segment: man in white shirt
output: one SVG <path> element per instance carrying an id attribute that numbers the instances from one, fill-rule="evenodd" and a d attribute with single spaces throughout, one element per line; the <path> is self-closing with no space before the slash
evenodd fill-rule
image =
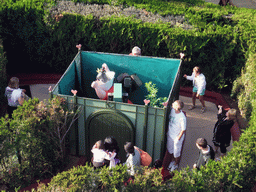
<path id="1" fill-rule="evenodd" d="M 181 151 L 183 143 L 185 137 L 186 125 L 186 117 L 184 113 L 181 109 L 183 108 L 184 104 L 181 100 L 176 100 L 172 105 L 171 113 L 170 113 L 168 129 L 167 136 L 167 149 L 163 162 L 163 167 L 164 169 L 168 169 L 171 171 L 178 169 L 179 164 L 181 157 Z M 168 166 L 169 164 L 169 168 L 167 168 Z M 173 160 L 174 157 L 174 162 Z"/>

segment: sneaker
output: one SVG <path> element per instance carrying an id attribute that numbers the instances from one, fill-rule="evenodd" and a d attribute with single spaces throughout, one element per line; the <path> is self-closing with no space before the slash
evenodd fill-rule
<path id="1" fill-rule="evenodd" d="M 178 164 L 174 164 L 172 167 L 171 172 L 178 169 L 179 165 Z"/>
<path id="2" fill-rule="evenodd" d="M 170 172 L 175 162 L 173 160 L 169 165 L 167 169 L 168 169 Z"/>
<path id="3" fill-rule="evenodd" d="M 193 105 L 189 107 L 188 110 L 194 110 L 192 109 L 197 108 Z"/>
<path id="4" fill-rule="evenodd" d="M 206 111 L 206 107 L 202 107 L 201 109 L 201 113 L 204 113 Z"/>

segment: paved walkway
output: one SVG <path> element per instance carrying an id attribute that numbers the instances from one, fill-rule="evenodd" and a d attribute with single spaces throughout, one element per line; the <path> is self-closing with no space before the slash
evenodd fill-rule
<path id="1" fill-rule="evenodd" d="M 242 8 L 247 8 L 256 9 L 256 0 L 232 0 L 232 1 L 237 7 Z M 205 0 L 205 2 L 207 2 L 217 4 L 219 3 L 219 0 Z"/>
<path id="2" fill-rule="evenodd" d="M 183 148 L 181 161 L 180 164 L 180 168 L 184 168 L 188 166 L 189 166 L 191 169 L 198 156 L 199 151 L 195 144 L 196 139 L 201 137 L 206 139 L 208 142 L 212 147 L 214 146 L 212 142 L 213 133 L 213 129 L 215 124 L 217 120 L 217 114 L 218 110 L 215 103 L 209 102 L 205 102 L 207 109 L 205 113 L 201 114 L 200 112 L 201 106 L 201 104 L 198 99 L 196 102 L 196 107 L 193 111 L 189 110 L 188 109 L 190 105 L 191 107 L 192 101 L 190 97 L 180 96 L 180 101 L 181 99 L 184 103 L 184 109 L 182 110 L 186 111 L 187 117 L 187 128 L 185 140 Z M 228 152 L 232 147 L 232 142 L 230 146 L 227 149 Z M 218 152 L 217 156 L 221 155 Z"/>

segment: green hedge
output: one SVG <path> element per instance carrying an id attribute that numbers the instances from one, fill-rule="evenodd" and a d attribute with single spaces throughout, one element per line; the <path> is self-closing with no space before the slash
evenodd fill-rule
<path id="1" fill-rule="evenodd" d="M 13 190 L 18 187 L 25 187 L 36 182 L 38 180 L 45 178 L 50 178 L 65 167 L 68 160 L 66 154 L 69 143 L 68 134 L 67 134 L 80 113 L 79 106 L 67 104 L 63 98 L 55 97 L 53 99 L 49 99 L 48 102 L 44 101 L 39 102 L 39 98 L 31 99 L 26 101 L 14 111 L 11 120 L 7 116 L 0 118 L 0 185 L 4 184 L 7 185 L 9 190 Z"/>
<path id="2" fill-rule="evenodd" d="M 6 67 L 7 62 L 6 55 L 3 49 L 2 43 L 2 39 L 0 39 L 0 107 L 1 105 L 0 113 L 0 117 L 4 115 L 5 114 L 5 110 L 7 105 L 7 100 L 4 95 L 5 91 L 5 88 L 7 84 L 7 80 Z"/>
<path id="3" fill-rule="evenodd" d="M 233 87 L 231 96 L 236 99 L 238 100 L 238 106 L 241 112 L 241 115 L 248 120 L 250 120 L 250 117 L 253 110 L 254 109 L 253 104 L 256 98 L 256 81 L 255 77 L 256 71 L 256 51 L 255 53 L 256 48 L 256 44 L 252 43 L 248 52 L 248 59 L 245 67 L 243 68 L 241 76 L 235 80 Z"/>
<path id="4" fill-rule="evenodd" d="M 14 71 L 19 72 L 50 72 L 63 73 L 74 57 L 77 52 L 75 45 L 79 43 L 83 45 L 82 50 L 122 53 L 128 54 L 134 45 L 140 46 L 143 51 L 143 55 L 163 57 L 171 57 L 178 58 L 180 52 L 185 52 L 184 73 L 191 73 L 192 68 L 196 65 L 201 66 L 206 77 L 207 81 L 207 89 L 212 90 L 219 90 L 230 86 L 235 79 L 239 76 L 241 69 L 245 63 L 245 59 L 244 55 L 248 47 L 248 39 L 241 31 L 251 31 L 252 26 L 243 26 L 239 25 L 239 14 L 244 14 L 245 12 L 232 7 L 220 8 L 221 7 L 206 4 L 202 1 L 188 1 L 184 2 L 174 1 L 137 1 L 115 1 L 128 6 L 133 5 L 136 7 L 165 15 L 172 14 L 184 14 L 194 26 L 193 30 L 184 30 L 179 26 L 172 28 L 167 24 L 161 24 L 143 23 L 132 18 L 116 17 L 97 19 L 92 16 L 85 16 L 74 14 L 65 13 L 63 18 L 57 21 L 47 13 L 46 0 L 33 0 L 26 4 L 25 1 L 18 1 L 15 3 L 7 3 L 0 11 L 0 15 L 2 19 L 0 34 L 5 37 L 4 41 L 4 45 L 9 62 L 7 67 L 10 72 Z M 229 20 L 222 16 L 233 12 L 235 20 Z M 23 65 L 19 65 L 13 58 L 18 58 L 23 61 Z M 106 1 L 94 1 L 98 3 Z M 107 1 L 111 4 L 114 1 Z M 184 81 L 185 85 L 189 82 Z M 200 7 L 193 5 L 200 5 Z"/>
<path id="5" fill-rule="evenodd" d="M 247 61 L 245 66 L 243 68 L 241 74 L 241 76 L 237 78 L 234 82 L 234 83 L 231 96 L 235 99 L 239 100 L 238 101 L 238 106 L 241 112 L 242 116 L 248 120 L 250 120 L 250 117 L 253 110 L 255 110 L 255 104 L 253 104 L 256 98 L 256 82 L 255 78 L 256 70 L 256 41 L 255 37 L 256 29 L 256 18 L 254 17 L 250 17 L 254 12 L 250 10 L 249 9 L 248 13 L 248 15 L 243 12 L 241 12 L 240 22 L 240 26 L 239 27 L 244 35 L 242 39 L 246 42 L 248 42 L 249 46 L 248 50 L 246 50 L 246 57 Z"/>
<path id="6" fill-rule="evenodd" d="M 255 137 L 256 133 L 255 70 L 255 34 L 256 30 L 255 23 L 255 10 L 217 6 L 193 1 L 202 7 L 192 6 L 187 0 L 185 4 L 177 1 L 177 12 L 171 7 L 173 2 L 158 1 L 157 5 L 146 3 L 149 1 L 122 1 L 124 5 L 131 3 L 135 6 L 152 11 L 156 10 L 162 14 L 176 13 L 185 15 L 196 28 L 187 32 L 180 27 L 172 28 L 165 24 L 150 24 L 128 18 L 106 18 L 98 20 L 90 16 L 85 17 L 77 14 L 67 14 L 58 22 L 48 19 L 42 1 L 28 1 L 32 4 L 21 2 L 13 3 L 8 2 L 0 9 L 1 23 L 0 35 L 8 38 L 4 39 L 4 47 L 7 52 L 8 60 L 12 54 L 20 56 L 23 50 L 27 57 L 22 57 L 29 65 L 24 64 L 20 69 L 36 63 L 47 69 L 52 69 L 56 72 L 62 72 L 70 63 L 77 51 L 75 47 L 77 43 L 83 44 L 83 49 L 88 50 L 109 52 L 128 53 L 135 44 L 143 48 L 143 54 L 164 57 L 179 57 L 179 52 L 184 51 L 186 55 L 183 68 L 185 73 L 190 73 L 194 65 L 200 65 L 207 79 L 208 88 L 215 89 L 221 89 L 232 84 L 235 79 L 240 75 L 242 67 L 242 76 L 237 79 L 233 89 L 234 97 L 239 96 L 239 105 L 243 112 L 250 120 L 249 126 L 242 135 L 239 142 L 234 142 L 231 152 L 219 162 L 210 162 L 206 168 L 196 171 L 183 170 L 175 173 L 173 179 L 162 185 L 157 184 L 160 173 L 155 169 L 149 178 L 140 174 L 133 185 L 124 186 L 121 180 L 110 190 L 115 190 L 115 186 L 119 189 L 130 191 L 135 190 L 145 190 L 154 183 L 153 191 L 250 191 L 256 180 L 256 166 Z M 88 168 L 82 168 L 83 174 L 79 173 L 79 167 L 78 172 L 72 173 L 74 180 L 79 179 L 78 185 L 85 174 L 95 174 Z M 56 177 L 49 186 L 60 187 L 63 183 Z M 103 178 L 99 178 L 98 182 L 88 188 L 96 188 Z M 234 14 L 231 20 L 222 15 Z M 119 171 L 120 177 L 125 178 L 125 172 Z M 70 189 L 74 186 L 79 188 L 83 186 L 71 184 Z M 46 60 L 46 56 L 52 60 Z"/>
<path id="7" fill-rule="evenodd" d="M 9 74 L 13 72 L 25 72 L 31 70 L 36 70 L 40 71 L 46 69 L 50 70 L 50 67 L 47 68 L 47 57 L 51 57 L 48 50 L 50 45 L 49 42 L 49 34 L 47 30 L 46 26 L 43 20 L 46 14 L 43 8 L 44 2 L 35 0 L 29 1 L 15 1 L 7 0 L 0 8 L 0 18 L 1 16 L 0 25 L 0 34 L 2 35 L 4 48 L 7 54 L 8 63 L 7 68 Z"/>

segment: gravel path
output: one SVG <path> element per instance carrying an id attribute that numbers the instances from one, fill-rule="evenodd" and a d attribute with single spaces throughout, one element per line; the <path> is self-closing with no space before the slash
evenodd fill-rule
<path id="1" fill-rule="evenodd" d="M 160 23 L 166 23 L 170 24 L 170 27 L 181 27 L 187 30 L 193 28 L 193 26 L 189 24 L 188 19 L 185 18 L 184 15 L 169 15 L 164 17 L 158 14 L 154 14 L 143 9 L 137 9 L 134 7 L 129 7 L 125 8 L 122 6 L 111 6 L 107 4 L 102 5 L 94 4 L 89 4 L 79 3 L 75 4 L 74 2 L 66 1 L 59 1 L 56 6 L 55 6 L 50 9 L 50 13 L 54 16 L 58 15 L 64 12 L 81 14 L 82 15 L 87 15 L 91 14 L 97 18 L 105 17 L 109 17 L 113 15 L 120 16 L 131 17 L 135 19 L 139 19 L 143 22 Z"/>

